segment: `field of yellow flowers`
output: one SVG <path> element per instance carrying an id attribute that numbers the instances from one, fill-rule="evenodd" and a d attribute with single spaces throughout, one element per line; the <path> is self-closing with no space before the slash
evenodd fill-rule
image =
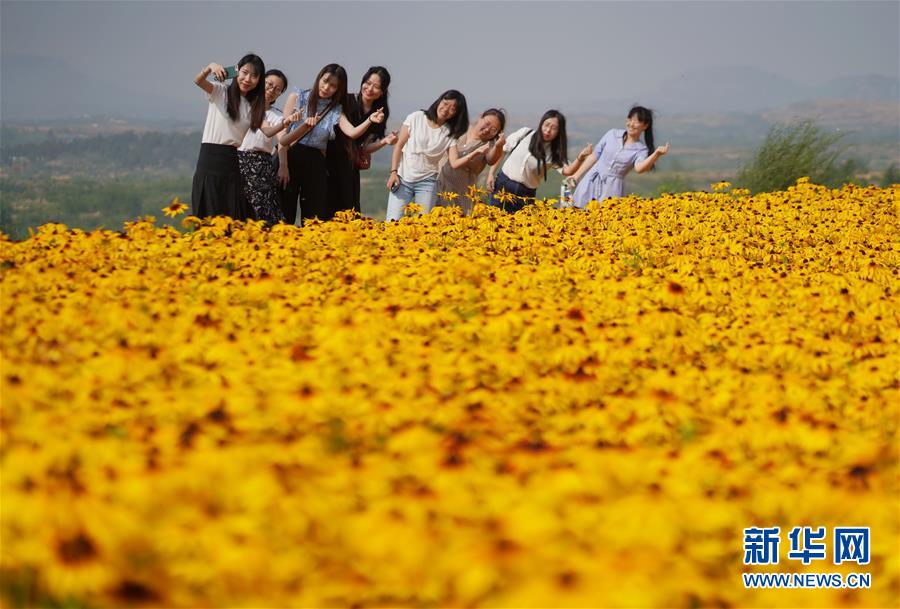
<path id="1" fill-rule="evenodd" d="M 120 232 L 45 225 L 24 242 L 0 237 L 2 307 L 1 569 L 3 606 L 121 607 L 432 606 L 582 607 L 897 606 L 900 589 L 898 474 L 899 187 L 824 189 L 802 180 L 786 192 L 751 196 L 739 191 L 621 199 L 580 211 L 535 204 L 512 216 L 482 205 L 469 218 L 450 207 L 390 224 L 348 217 L 303 228 L 187 218 L 185 234 L 139 219 Z M 743 566 L 744 527 L 871 526 L 871 563 L 864 567 L 786 560 L 768 568 Z M 746 590 L 740 573 L 752 571 L 872 573 L 870 590 Z"/>

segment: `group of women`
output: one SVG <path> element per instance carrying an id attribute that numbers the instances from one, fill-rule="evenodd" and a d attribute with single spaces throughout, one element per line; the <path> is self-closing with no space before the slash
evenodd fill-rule
<path id="1" fill-rule="evenodd" d="M 288 79 L 280 69 L 267 70 L 258 55 L 248 54 L 230 72 L 217 63 L 208 64 L 194 79 L 207 94 L 209 105 L 192 191 L 193 214 L 199 216 L 226 215 L 239 220 L 256 219 L 271 223 L 296 223 L 298 208 L 302 219 L 329 220 L 340 210 L 360 210 L 360 171 L 370 168 L 371 154 L 386 146 L 393 145 L 386 220 L 399 220 L 407 204 L 414 201 L 428 213 L 437 202 L 439 193 L 468 213 L 473 205 L 466 195 L 487 167 L 490 203 L 511 212 L 519 210 L 553 168 L 576 186 L 571 203 L 576 207 L 624 194 L 624 176 L 633 168 L 639 173 L 651 170 L 659 158 L 668 152 L 668 144 L 654 149 L 652 111 L 637 105 L 629 111 L 625 129 L 610 129 L 595 146 L 586 145 L 570 163 L 567 154 L 566 118 L 556 110 L 546 111 L 535 129 L 524 127 L 505 137 L 506 119 L 504 111 L 490 107 L 471 124 L 465 96 L 455 89 L 444 92 L 427 108 L 407 115 L 399 131 L 387 133 L 389 72 L 381 66 L 370 67 L 363 76 L 358 94 L 348 93 L 347 71 L 337 63 L 323 66 L 309 90 L 297 86 L 288 94 L 283 113 L 272 105 L 288 88 Z"/>

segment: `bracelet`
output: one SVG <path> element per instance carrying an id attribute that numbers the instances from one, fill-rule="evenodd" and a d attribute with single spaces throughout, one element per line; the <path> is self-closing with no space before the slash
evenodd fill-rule
<path id="1" fill-rule="evenodd" d="M 396 169 L 392 169 L 390 173 L 398 173 L 398 170 Z"/>

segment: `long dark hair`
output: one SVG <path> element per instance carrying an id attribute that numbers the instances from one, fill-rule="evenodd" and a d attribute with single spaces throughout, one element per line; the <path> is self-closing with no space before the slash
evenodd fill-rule
<path id="1" fill-rule="evenodd" d="M 627 115 L 629 119 L 636 115 L 637 119 L 642 123 L 646 124 L 647 128 L 644 132 L 644 137 L 645 143 L 648 149 L 649 153 L 653 153 L 655 149 L 654 147 L 653 122 L 653 111 L 643 106 L 635 105 L 629 111 Z M 627 137 L 627 131 L 623 136 L 623 144 Z"/>
<path id="2" fill-rule="evenodd" d="M 455 115 L 447 124 L 452 138 L 457 138 L 464 134 L 468 128 L 469 122 L 466 99 L 464 95 L 458 90 L 448 90 L 439 96 L 424 113 L 428 119 L 434 122 L 438 122 L 437 109 L 441 101 L 446 100 L 454 101 L 457 107 L 457 111 Z"/>
<path id="3" fill-rule="evenodd" d="M 239 71 L 245 64 L 251 64 L 259 77 L 256 88 L 247 93 L 246 98 L 251 107 L 250 114 L 250 128 L 255 131 L 259 129 L 264 119 L 265 113 L 265 84 L 264 80 L 265 68 L 263 60 L 255 54 L 247 54 L 236 64 Z M 237 77 L 235 77 L 226 92 L 226 109 L 230 119 L 234 121 L 239 120 L 241 95 Z"/>
<path id="4" fill-rule="evenodd" d="M 551 109 L 544 113 L 539 122 L 537 130 L 532 135 L 529 151 L 538 161 L 537 170 L 546 181 L 546 161 L 543 138 L 541 129 L 545 121 L 554 118 L 558 119 L 559 127 L 557 137 L 550 142 L 551 161 L 561 167 L 567 164 L 567 146 L 566 123 L 564 115 L 557 110 Z"/>
<path id="5" fill-rule="evenodd" d="M 379 124 L 372 124 L 367 132 L 377 137 L 383 137 L 386 131 L 386 125 L 390 114 L 388 102 L 389 89 L 391 78 L 387 69 L 381 66 L 373 66 L 368 69 L 363 76 L 360 82 L 360 91 L 348 103 L 357 103 L 359 111 L 359 118 L 363 120 L 370 115 L 379 109 L 382 109 L 384 113 L 384 121 Z M 364 112 L 362 108 L 362 87 L 373 74 L 379 76 L 381 83 L 382 96 L 372 102 L 372 106 L 368 112 Z"/>
<path id="6" fill-rule="evenodd" d="M 341 148 L 349 158 L 353 158 L 351 148 L 355 145 L 363 148 L 374 138 L 384 137 L 386 130 L 386 124 L 390 113 L 388 105 L 388 94 L 390 82 L 390 75 L 386 68 L 379 66 L 373 66 L 366 71 L 361 80 L 359 93 L 353 94 L 348 94 L 346 100 L 347 104 L 344 108 L 344 112 L 353 124 L 357 126 L 378 109 L 384 109 L 384 120 L 379 124 L 371 123 L 365 133 L 354 141 L 345 135 L 338 125 L 334 126 L 335 144 Z M 382 96 L 375 100 L 368 112 L 363 111 L 362 94 L 362 87 L 374 73 L 378 75 L 381 81 Z"/>
<path id="7" fill-rule="evenodd" d="M 334 76 L 338 81 L 338 87 L 330 102 L 323 112 L 323 116 L 327 114 L 335 107 L 339 105 L 343 108 L 346 104 L 347 92 L 347 74 L 345 69 L 337 63 L 332 63 L 323 67 L 318 74 L 310 91 L 309 99 L 307 107 L 307 117 L 311 117 L 317 114 L 316 110 L 319 100 L 318 87 L 319 83 L 323 76 L 328 75 Z"/>

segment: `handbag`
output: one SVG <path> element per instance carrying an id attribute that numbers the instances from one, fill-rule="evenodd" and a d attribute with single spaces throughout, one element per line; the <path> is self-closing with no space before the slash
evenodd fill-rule
<path id="1" fill-rule="evenodd" d="M 371 166 L 371 154 L 364 147 L 356 145 L 351 145 L 351 153 L 353 165 L 357 170 L 368 170 Z"/>

